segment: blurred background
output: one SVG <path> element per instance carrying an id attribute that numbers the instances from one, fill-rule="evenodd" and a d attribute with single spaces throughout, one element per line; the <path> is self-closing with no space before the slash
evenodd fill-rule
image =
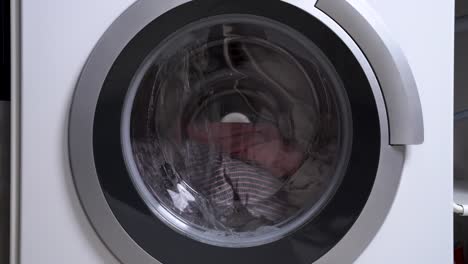
<path id="1" fill-rule="evenodd" d="M 455 121 L 454 126 L 454 198 L 457 203 L 468 204 L 468 0 L 456 0 L 456 7 L 455 14 L 456 18 L 455 33 L 455 66 L 454 117 Z M 458 259 L 456 263 L 468 263 L 468 242 L 468 217 L 455 216 L 454 220 L 455 254 Z M 463 261 L 460 256 L 461 252 L 465 257 Z"/>

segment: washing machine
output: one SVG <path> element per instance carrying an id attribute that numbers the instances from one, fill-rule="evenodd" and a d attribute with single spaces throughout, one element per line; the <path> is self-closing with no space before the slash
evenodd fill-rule
<path id="1" fill-rule="evenodd" d="M 99 1 L 24 0 L 12 2 L 12 175 L 12 213 L 11 264 L 47 263 L 121 263 L 125 264 L 242 263 L 448 263 L 452 262 L 452 167 L 453 1 L 299 0 L 194 0 L 103 0 Z"/>

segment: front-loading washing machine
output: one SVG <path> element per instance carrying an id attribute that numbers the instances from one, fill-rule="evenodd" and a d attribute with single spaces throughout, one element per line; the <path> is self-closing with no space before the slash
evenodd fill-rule
<path id="1" fill-rule="evenodd" d="M 344 0 L 254 0 L 183 0 L 43 1 L 12 1 L 13 22 L 12 165 L 12 263 L 126 263 L 381 263 L 449 263 L 452 259 L 452 188 L 451 175 L 453 40 L 453 2 Z"/>

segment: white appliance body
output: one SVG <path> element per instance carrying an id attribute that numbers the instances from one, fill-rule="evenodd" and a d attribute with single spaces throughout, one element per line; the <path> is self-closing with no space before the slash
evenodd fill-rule
<path id="1" fill-rule="evenodd" d="M 18 79 L 13 94 L 13 132 L 14 152 L 12 174 L 17 187 L 13 201 L 16 209 L 17 225 L 12 235 L 12 264 L 59 263 L 82 264 L 118 263 L 119 254 L 103 242 L 88 218 L 81 203 L 73 180 L 69 154 L 69 115 L 76 86 L 86 62 L 93 49 L 111 24 L 136 1 L 130 0 L 75 1 L 51 0 L 22 0 L 20 5 L 15 5 L 19 12 L 17 29 L 18 53 L 16 58 Z M 373 14 L 367 19 L 378 22 L 386 30 L 385 35 L 398 45 L 406 59 L 414 77 L 421 104 L 424 127 L 424 143 L 418 145 L 396 146 L 405 150 L 404 161 L 396 194 L 383 222 L 376 232 L 358 253 L 347 253 L 356 249 L 345 246 L 351 241 L 367 235 L 365 225 L 356 224 L 337 246 L 325 254 L 317 263 L 339 263 L 333 261 L 340 260 L 363 264 L 378 263 L 450 263 L 452 259 L 452 181 L 453 43 L 453 1 L 413 1 L 351 0 L 346 3 L 363 14 Z M 314 1 L 289 1 L 294 4 L 326 20 L 331 21 L 326 14 L 314 8 Z M 361 214 L 371 216 L 372 210 L 367 206 Z M 375 189 L 371 196 L 379 196 Z M 383 186 L 378 191 L 386 192 Z M 168 3 L 184 2 L 172 0 Z M 348 254 L 355 256 L 347 260 Z M 186 263 L 193 262 L 187 258 Z"/>

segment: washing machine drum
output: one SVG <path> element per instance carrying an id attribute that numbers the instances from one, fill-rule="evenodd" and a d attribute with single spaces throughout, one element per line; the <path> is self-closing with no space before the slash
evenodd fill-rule
<path id="1" fill-rule="evenodd" d="M 345 44 L 325 26 L 308 14 L 284 3 L 271 2 L 282 8 L 266 8 L 244 1 L 208 9 L 197 3 L 184 4 L 152 21 L 127 43 L 113 62 L 98 90 L 91 127 L 93 164 L 88 175 L 73 172 L 81 196 L 91 188 L 98 188 L 102 193 L 115 221 L 146 254 L 163 263 L 312 263 L 336 244 L 352 226 L 365 204 L 373 185 L 379 160 L 380 142 L 379 120 L 372 90 L 360 65 Z M 102 213 L 103 209 L 93 204 L 90 215 Z M 81 178 L 94 178 L 99 187 L 90 187 L 93 181 Z M 82 122 L 83 116 L 77 118 L 72 115 L 72 122 Z M 110 246 L 121 243 L 104 239 Z M 87 155 L 83 153 L 74 154 L 72 145 L 72 156 Z"/>
<path id="2" fill-rule="evenodd" d="M 264 244 L 280 239 L 316 215 L 329 200 L 341 181 L 350 153 L 352 126 L 348 100 L 339 77 L 330 62 L 317 47 L 283 25 L 264 19 L 247 16 L 218 16 L 193 23 L 176 32 L 153 51 L 137 72 L 126 97 L 123 113 L 122 137 L 124 157 L 132 180 L 138 191 L 157 217 L 176 230 L 201 242 L 220 246 L 241 247 Z"/>

